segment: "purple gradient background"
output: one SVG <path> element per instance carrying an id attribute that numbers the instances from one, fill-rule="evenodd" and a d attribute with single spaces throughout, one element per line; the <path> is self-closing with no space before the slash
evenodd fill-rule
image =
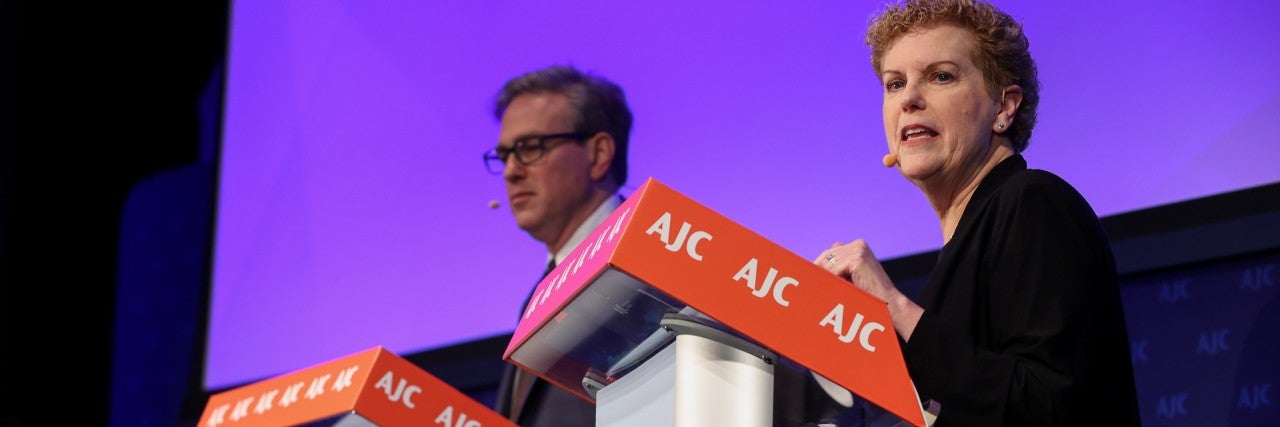
<path id="1" fill-rule="evenodd" d="M 941 238 L 936 219 L 918 190 L 879 161 L 887 149 L 880 118 L 880 92 L 861 38 L 875 6 L 870 2 L 703 2 L 483 1 L 469 2 L 246 1 L 233 4 L 205 387 L 213 390 L 290 371 L 380 345 L 402 355 L 511 331 L 520 305 L 541 270 L 546 249 L 517 228 L 506 208 L 488 209 L 489 200 L 506 200 L 501 180 L 484 172 L 479 153 L 495 144 L 499 126 L 490 113 L 492 95 L 508 77 L 553 63 L 569 63 L 607 76 L 624 86 L 635 114 L 628 192 L 652 176 L 807 259 L 836 241 L 864 237 L 883 260 L 937 249 Z M 1052 170 L 1076 185 L 1103 216 L 1280 181 L 1280 25 L 1280 3 L 1259 1 L 1144 1 L 997 2 L 1025 23 L 1043 83 L 1040 120 L 1026 155 L 1032 167 Z"/>

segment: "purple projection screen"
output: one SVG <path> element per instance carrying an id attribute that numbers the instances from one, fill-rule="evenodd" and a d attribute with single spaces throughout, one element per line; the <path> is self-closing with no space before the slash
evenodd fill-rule
<path id="1" fill-rule="evenodd" d="M 506 78 L 550 64 L 569 64 L 610 77 L 624 87 L 635 115 L 627 193 L 651 176 L 808 259 L 835 242 L 864 237 L 883 260 L 934 250 L 942 243 L 937 220 L 917 189 L 879 161 L 887 149 L 880 116 L 881 93 L 861 37 L 875 7 L 871 2 L 829 1 L 802 2 L 388 1 L 262 1 L 234 2 L 231 15 L 220 175 L 204 387 L 210 391 L 268 377 L 380 345 L 402 355 L 512 331 L 520 304 L 542 271 L 546 249 L 517 228 L 505 205 L 490 210 L 490 200 L 506 201 L 501 179 L 484 171 L 480 153 L 496 143 L 499 127 L 490 114 L 492 97 Z M 1026 156 L 1031 167 L 1052 170 L 1076 185 L 1103 216 L 1280 181 L 1280 52 L 1277 2 L 1144 1 L 997 2 L 1025 23 L 1043 83 L 1039 121 Z"/>

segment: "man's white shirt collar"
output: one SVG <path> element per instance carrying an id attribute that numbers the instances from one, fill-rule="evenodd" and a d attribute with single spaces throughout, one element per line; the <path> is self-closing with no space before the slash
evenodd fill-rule
<path id="1" fill-rule="evenodd" d="M 574 232 L 569 239 L 554 256 L 556 265 L 558 265 L 593 231 L 608 218 L 608 217 L 621 203 L 621 197 L 617 194 L 605 199 L 596 209 Z M 548 260 L 551 260 L 552 254 L 548 254 Z"/>

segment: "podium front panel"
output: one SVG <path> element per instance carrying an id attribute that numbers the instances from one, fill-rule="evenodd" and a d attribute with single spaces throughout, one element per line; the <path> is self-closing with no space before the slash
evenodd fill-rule
<path id="1" fill-rule="evenodd" d="M 591 389 L 583 383 L 607 386 L 672 338 L 657 325 L 666 313 L 693 313 L 810 370 L 913 425 L 924 425 L 923 410 L 909 377 L 885 303 L 827 271 L 651 178 L 630 197 L 537 286 L 503 358 L 591 402 Z"/>

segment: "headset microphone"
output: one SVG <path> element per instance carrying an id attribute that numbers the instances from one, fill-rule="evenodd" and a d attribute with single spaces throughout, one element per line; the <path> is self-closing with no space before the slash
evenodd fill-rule
<path id="1" fill-rule="evenodd" d="M 893 153 L 889 153 L 882 158 L 882 162 L 885 167 L 891 167 L 895 166 L 898 162 L 898 156 Z"/>

